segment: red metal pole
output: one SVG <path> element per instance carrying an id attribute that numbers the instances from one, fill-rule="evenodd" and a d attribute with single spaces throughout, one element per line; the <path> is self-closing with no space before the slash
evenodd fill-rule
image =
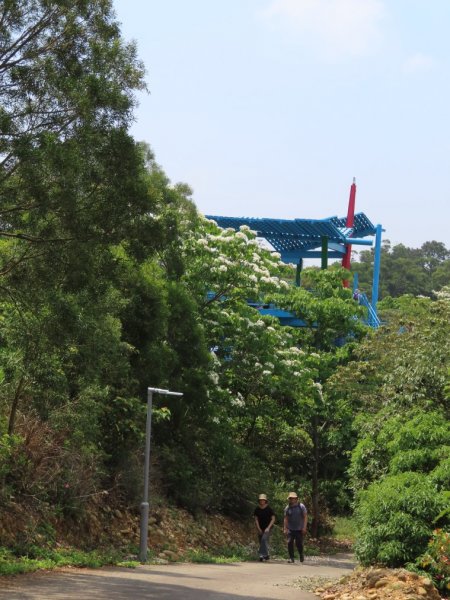
<path id="1" fill-rule="evenodd" d="M 349 199 L 347 216 L 346 223 L 346 227 L 350 228 L 354 226 L 355 203 L 356 197 L 356 188 L 355 177 L 350 189 L 350 194 Z M 351 254 L 352 248 L 352 244 L 347 244 L 345 253 L 342 262 L 342 266 L 350 271 Z M 345 287 L 349 287 L 349 281 L 344 279 L 343 285 Z"/>

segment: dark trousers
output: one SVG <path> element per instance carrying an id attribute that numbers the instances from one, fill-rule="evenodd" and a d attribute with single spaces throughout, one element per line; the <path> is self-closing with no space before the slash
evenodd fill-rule
<path id="1" fill-rule="evenodd" d="M 299 555 L 302 560 L 303 556 L 303 532 L 300 530 L 289 530 L 287 541 L 288 552 L 291 559 L 294 559 L 294 541 L 299 554 Z"/>

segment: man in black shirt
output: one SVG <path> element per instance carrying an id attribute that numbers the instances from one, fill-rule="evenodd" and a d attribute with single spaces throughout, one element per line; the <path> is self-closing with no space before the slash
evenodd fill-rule
<path id="1" fill-rule="evenodd" d="M 270 506 L 269 507 L 267 496 L 264 494 L 259 494 L 258 505 L 255 509 L 254 514 L 255 523 L 258 531 L 259 547 L 259 558 L 260 562 L 269 560 L 269 550 L 268 543 L 271 530 L 275 521 L 275 514 Z"/>

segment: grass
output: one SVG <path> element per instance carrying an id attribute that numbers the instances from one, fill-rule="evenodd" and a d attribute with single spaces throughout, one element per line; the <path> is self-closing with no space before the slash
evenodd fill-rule
<path id="1" fill-rule="evenodd" d="M 98 568 L 107 565 L 114 565 L 127 567 L 131 568 L 136 567 L 139 563 L 135 561 L 122 561 L 123 557 L 114 551 L 91 551 L 91 552 L 68 548 L 51 549 L 39 548 L 31 546 L 25 555 L 0 546 L 0 575 L 5 576 L 32 572 L 43 569 L 51 569 L 66 566 Z"/>
<path id="2" fill-rule="evenodd" d="M 224 564 L 254 560 L 254 553 L 250 551 L 247 547 L 237 546 L 233 546 L 231 547 L 223 548 L 213 553 L 205 550 L 192 550 L 185 555 L 184 560 L 188 562 L 208 564 Z"/>
<path id="3" fill-rule="evenodd" d="M 354 520 L 348 517 L 335 517 L 335 524 L 333 528 L 332 537 L 339 541 L 347 541 L 354 542 L 356 535 L 356 528 Z"/>

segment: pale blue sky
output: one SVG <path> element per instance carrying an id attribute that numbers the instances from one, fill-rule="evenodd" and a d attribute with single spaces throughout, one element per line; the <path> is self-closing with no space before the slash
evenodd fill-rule
<path id="1" fill-rule="evenodd" d="M 321 218 L 345 215 L 352 178 L 357 180 L 357 212 L 365 212 L 374 224 L 382 223 L 387 240 L 415 247 L 434 239 L 450 245 L 450 0 L 113 0 L 124 37 L 137 42 L 139 56 L 145 64 L 150 95 L 140 95 L 132 135 L 151 144 L 158 160 L 172 182 L 184 181 L 193 188 L 195 202 L 202 213 L 219 215 L 290 218 Z"/>

